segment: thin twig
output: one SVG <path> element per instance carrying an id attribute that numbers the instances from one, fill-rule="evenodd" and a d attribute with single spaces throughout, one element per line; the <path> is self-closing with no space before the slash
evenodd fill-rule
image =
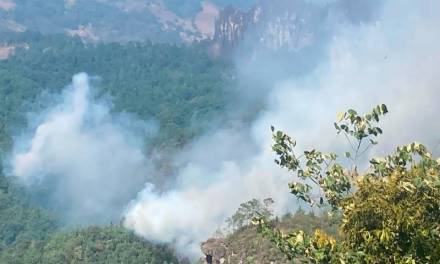
<path id="1" fill-rule="evenodd" d="M 356 149 L 355 158 L 354 157 L 355 161 L 357 161 L 359 150 L 361 146 L 363 139 L 362 137 L 359 141 L 358 139 L 358 145 Z"/>
<path id="2" fill-rule="evenodd" d="M 357 151 L 356 150 L 352 142 L 349 138 L 346 132 L 344 132 L 344 135 L 349 143 L 353 151 Z"/>

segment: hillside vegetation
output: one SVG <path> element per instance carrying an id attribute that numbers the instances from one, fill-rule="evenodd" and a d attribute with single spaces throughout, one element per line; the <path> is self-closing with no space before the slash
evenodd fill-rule
<path id="1" fill-rule="evenodd" d="M 214 261 L 223 261 L 228 264 L 239 263 L 251 264 L 256 263 L 265 263 L 284 264 L 293 263 L 286 256 L 282 254 L 274 244 L 267 238 L 260 234 L 257 227 L 250 224 L 237 229 L 223 237 L 212 238 L 202 244 L 202 249 L 205 254 L 212 255 Z M 312 234 L 317 229 L 322 229 L 332 234 L 336 234 L 336 227 L 334 221 L 331 221 L 326 215 L 318 216 L 311 213 L 307 213 L 301 209 L 293 214 L 287 214 L 282 217 L 271 220 L 271 224 L 276 227 L 285 232 L 292 230 L 304 230 L 308 234 Z M 294 263 L 299 263 L 299 260 L 295 260 Z"/>
<path id="2" fill-rule="evenodd" d="M 33 240 L 43 240 L 49 237 L 59 226 L 56 216 L 55 216 L 32 203 L 27 197 L 26 191 L 11 179 L 7 178 L 0 174 L 0 252 L 7 247 L 15 244 L 21 242 Z"/>
<path id="3" fill-rule="evenodd" d="M 146 263 L 157 264 L 165 264 L 178 263 L 179 261 L 173 254 L 171 250 L 164 246 L 157 245 L 147 242 L 128 231 L 119 227 L 108 227 L 104 228 L 94 227 L 90 227 L 83 230 L 57 233 L 49 238 L 47 241 L 24 241 L 16 244 L 12 247 L 5 250 L 0 256 L 0 263 L 27 263 L 43 263 L 47 264 L 72 263 L 120 264 L 125 263 L 142 264 Z"/>
<path id="4" fill-rule="evenodd" d="M 289 184 L 290 192 L 311 207 L 325 209 L 330 216 L 337 216 L 339 237 L 319 228 L 311 235 L 304 230 L 293 230 L 288 233 L 278 228 L 262 217 L 256 217 L 253 222 L 259 226 L 260 232 L 267 238 L 271 239 L 274 244 L 290 261 L 300 259 L 304 263 L 328 264 L 363 263 L 405 264 L 410 263 L 440 263 L 440 159 L 435 159 L 425 146 L 416 142 L 396 148 L 396 152 L 384 157 L 376 157 L 369 160 L 370 166 L 364 171 L 358 171 L 359 156 L 378 143 L 377 139 L 383 132 L 378 123 L 388 112 L 388 107 L 382 103 L 366 114 L 358 114 L 356 110 L 351 109 L 339 114 L 338 120 L 334 125 L 338 134 L 344 134 L 351 148 L 339 157 L 334 153 L 324 153 L 314 149 L 305 151 L 298 155 L 296 151 L 296 142 L 293 138 L 281 131 L 277 131 L 272 127 L 274 143 L 273 149 L 277 156 L 276 163 L 282 167 L 295 174 L 294 180 Z M 352 163 L 351 167 L 345 166 L 341 161 L 343 156 Z"/>
<path id="5" fill-rule="evenodd" d="M 29 43 L 30 49 L 19 49 L 15 56 L 0 62 L 0 125 L 0 142 L 10 143 L 10 133 L 26 124 L 26 113 L 30 111 L 38 112 L 47 107 L 46 103 L 51 100 L 44 100 L 41 94 L 58 93 L 69 83 L 74 73 L 86 72 L 90 75 L 99 77 L 93 84 L 96 88 L 96 97 L 110 97 L 116 112 L 129 112 L 144 120 L 156 120 L 160 127 L 158 143 L 167 139 L 170 145 L 182 144 L 200 131 L 203 122 L 224 111 L 227 100 L 226 88 L 232 83 L 232 74 L 227 66 L 212 60 L 204 53 L 190 47 L 180 47 L 168 44 L 139 43 L 86 45 L 78 39 L 57 35 L 43 37 L 39 34 L 29 33 L 21 36 L 9 36 L 9 42 L 22 43 Z"/>
<path id="6" fill-rule="evenodd" d="M 57 96 L 71 80 L 73 73 L 86 72 L 93 77 L 94 94 L 96 98 L 113 102 L 112 110 L 116 112 L 127 112 L 144 121 L 154 120 L 158 125 L 159 131 L 150 143 L 159 148 L 166 146 L 173 148 L 181 146 L 186 142 L 203 131 L 206 122 L 220 115 L 226 108 L 228 95 L 224 87 L 233 82 L 231 71 L 228 66 L 212 60 L 205 54 L 190 47 L 182 47 L 166 44 L 139 43 L 86 45 L 81 40 L 60 35 L 44 36 L 37 33 L 28 33 L 20 35 L 3 34 L 4 39 L 11 44 L 27 43 L 29 48 L 18 48 L 15 54 L 8 59 L 0 61 L 0 143 L 0 157 L 5 158 L 12 145 L 12 137 L 27 127 L 29 113 L 37 114 L 56 102 Z M 118 226 L 97 227 L 68 231 L 59 218 L 50 211 L 33 202 L 33 190 L 28 189 L 11 177 L 5 177 L 2 170 L 0 176 L 0 263 L 15 263 L 19 264 L 40 263 L 178 263 L 172 250 L 151 244 Z"/>

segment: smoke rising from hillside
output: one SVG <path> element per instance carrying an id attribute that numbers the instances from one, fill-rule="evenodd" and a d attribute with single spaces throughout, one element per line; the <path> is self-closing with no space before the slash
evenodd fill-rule
<path id="1" fill-rule="evenodd" d="M 277 80 L 264 92 L 263 109 L 251 124 L 231 125 L 203 135 L 170 158 L 177 169 L 177 176 L 172 189 L 160 192 L 149 177 L 156 173 L 150 159 L 142 151 L 142 133 L 148 133 L 148 127 L 133 119 L 111 115 L 108 106 L 90 99 L 88 77 L 84 74 L 77 75 L 65 94 L 63 102 L 43 115 L 42 121 L 32 133 L 30 138 L 25 137 L 18 139 L 12 160 L 12 172 L 31 186 L 50 184 L 55 191 L 50 199 L 66 212 L 67 221 L 86 223 L 107 222 L 120 216 L 125 206 L 124 224 L 138 234 L 155 241 L 175 243 L 181 253 L 196 256 L 199 252 L 199 243 L 210 236 L 241 203 L 251 199 L 272 197 L 275 201 L 275 212 L 282 213 L 295 206 L 296 201 L 288 194 L 287 183 L 292 177 L 272 162 L 270 125 L 284 130 L 296 138 L 300 148 L 318 148 L 325 151 L 339 149 L 344 139 L 336 136 L 332 124 L 337 112 L 350 108 L 367 111 L 376 104 L 385 103 L 390 107 L 390 113 L 383 123 L 385 134 L 380 139 L 381 146 L 369 154 L 387 154 L 397 145 L 416 140 L 432 146 L 440 139 L 440 124 L 437 120 L 440 109 L 439 101 L 440 33 L 438 12 L 440 5 L 438 1 L 389 0 L 385 2 L 375 21 L 353 25 L 340 23 L 325 47 L 325 53 L 317 66 L 303 75 Z M 275 65 L 277 61 L 267 61 L 258 72 L 268 75 L 267 79 L 276 74 L 266 65 Z"/>
<path id="2" fill-rule="evenodd" d="M 89 77 L 85 74 L 74 75 L 72 85 L 66 89 L 61 103 L 50 109 L 41 117 L 41 123 L 30 133 L 30 137 L 24 136 L 16 140 L 14 154 L 11 161 L 12 173 L 32 187 L 37 188 L 41 187 L 49 194 L 45 199 L 66 218 L 65 221 L 70 224 L 108 223 L 112 221 L 119 221 L 124 207 L 132 198 L 134 193 L 141 190 L 151 171 L 151 165 L 142 153 L 143 139 L 153 128 L 122 115 L 110 115 L 108 105 L 91 100 L 90 94 Z"/>
<path id="3" fill-rule="evenodd" d="M 386 103 L 392 112 L 383 122 L 384 136 L 380 138 L 381 146 L 372 151 L 377 154 L 387 154 L 397 145 L 419 140 L 432 147 L 439 138 L 440 124 L 436 122 L 440 108 L 438 104 L 440 79 L 437 70 L 440 66 L 440 51 L 437 44 L 440 40 L 440 29 L 436 26 L 440 22 L 435 10 L 439 10 L 440 4 L 435 0 L 420 2 L 390 0 L 386 1 L 376 21 L 355 25 L 342 23 L 326 49 L 325 59 L 308 75 L 281 80 L 272 86 L 265 102 L 265 109 L 248 129 L 234 128 L 220 130 L 194 143 L 192 150 L 203 150 L 184 154 L 186 160 L 180 168 L 180 172 L 175 189 L 160 195 L 153 195 L 148 188 L 141 192 L 137 200 L 132 203 L 126 216 L 125 225 L 147 238 L 164 242 L 176 242 L 184 253 L 195 250 L 201 240 L 206 239 L 214 229 L 242 202 L 252 198 L 274 197 L 278 213 L 291 205 L 293 200 L 288 199 L 287 183 L 289 178 L 283 171 L 273 164 L 273 155 L 270 150 L 271 141 L 269 127 L 273 125 L 288 132 L 299 140 L 300 148 L 317 148 L 328 151 L 337 149 L 346 140 L 336 136 L 332 124 L 338 112 L 351 108 L 368 111 L 377 104 Z M 272 74 L 266 67 L 266 74 Z M 239 151 L 239 158 L 233 155 Z"/>
<path id="4" fill-rule="evenodd" d="M 220 130 L 210 135 L 206 135 L 176 157 L 176 162 L 179 166 L 178 176 L 174 189 L 159 195 L 153 193 L 149 187 L 138 195 L 138 199 L 130 206 L 125 218 L 125 225 L 143 236 L 156 241 L 175 243 L 179 251 L 192 256 L 199 256 L 199 243 L 210 235 L 224 223 L 225 219 L 233 213 L 240 203 L 255 198 L 263 198 L 271 197 L 278 201 L 278 206 L 285 206 L 289 197 L 279 190 L 283 188 L 288 179 L 281 173 L 273 173 L 272 159 L 265 160 L 272 155 L 256 144 L 256 139 L 252 138 L 248 129 L 244 128 L 242 133 L 239 128 Z M 273 208 L 278 212 L 286 211 L 283 207 Z"/>

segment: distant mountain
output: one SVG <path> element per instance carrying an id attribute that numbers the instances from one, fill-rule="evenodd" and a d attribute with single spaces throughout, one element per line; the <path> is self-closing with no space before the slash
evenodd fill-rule
<path id="1" fill-rule="evenodd" d="M 326 3 L 322 1 L 300 0 L 261 0 L 247 11 L 233 6 L 229 6 L 222 10 L 215 24 L 215 28 L 213 52 L 217 54 L 234 50 L 239 46 L 243 47 L 241 51 L 254 53 L 256 49 L 274 51 L 280 51 L 296 52 L 313 45 L 319 45 L 320 41 L 329 36 L 334 29 L 333 26 L 338 23 L 357 23 L 371 19 L 373 2 L 377 5 L 382 0 L 373 0 L 369 2 L 360 0 L 350 0 L 330 1 Z"/>
<path id="2" fill-rule="evenodd" d="M 239 1 L 223 0 L 206 1 L 198 0 L 72 0 L 0 0 L 0 32 L 11 32 L 38 31 L 45 34 L 62 33 L 79 36 L 88 42 L 107 41 L 115 41 L 119 42 L 151 40 L 155 42 L 193 42 L 212 38 L 214 31 L 214 25 L 220 9 L 231 3 L 240 8 L 246 8 L 255 0 L 243 0 Z"/>
<path id="3" fill-rule="evenodd" d="M 357 22 L 370 19 L 371 7 L 383 0 L 348 0 L 330 1 L 324 5 L 324 1 L 308 0 L 31 0 L 0 0 L 0 32 L 13 32 L 38 31 L 44 34 L 63 33 L 73 36 L 78 36 L 87 42 L 121 42 L 150 40 L 154 42 L 183 43 L 203 42 L 209 47 L 212 53 L 218 55 L 234 51 L 239 46 L 252 53 L 259 49 L 263 50 L 295 52 L 316 44 L 331 33 L 334 20 L 343 17 L 352 22 Z M 0 40 L 0 46 L 3 46 L 0 56 L 5 57 L 11 50 Z"/>
<path id="4" fill-rule="evenodd" d="M 214 41 L 218 44 L 221 49 L 228 49 L 236 46 L 245 40 L 250 40 L 261 43 L 267 48 L 275 50 L 285 48 L 292 50 L 297 50 L 309 44 L 313 39 L 315 31 L 312 27 L 325 17 L 325 9 L 320 9 L 310 4 L 306 5 L 303 1 L 284 1 L 284 3 L 264 1 L 254 7 L 248 11 L 242 11 L 230 5 L 221 12 L 218 20 L 216 20 Z"/>

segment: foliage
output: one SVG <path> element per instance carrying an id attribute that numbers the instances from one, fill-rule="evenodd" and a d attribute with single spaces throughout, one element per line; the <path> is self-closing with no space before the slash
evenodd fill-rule
<path id="1" fill-rule="evenodd" d="M 134 41 L 144 41 L 148 39 L 157 42 L 181 42 L 181 38 L 177 34 L 181 31 L 161 30 L 161 24 L 155 16 L 147 10 L 141 11 L 137 8 L 122 8 L 123 2 L 127 2 L 126 0 L 118 1 L 75 1 L 74 6 L 67 6 L 65 1 L 51 0 L 36 0 L 32 1 L 24 0 L 13 0 L 17 7 L 8 11 L 0 9 L 0 15 L 3 19 L 14 21 L 23 26 L 30 31 L 38 31 L 44 34 L 66 34 L 68 30 L 74 30 L 81 26 L 87 26 L 88 33 L 90 37 L 89 41 L 121 42 Z M 0 25 L 0 31 L 5 30 L 5 27 Z"/>
<path id="2" fill-rule="evenodd" d="M 158 146 L 167 145 L 172 147 L 183 144 L 192 137 L 200 133 L 204 123 L 225 110 L 227 95 L 224 88 L 230 82 L 231 78 L 226 66 L 210 59 L 207 55 L 190 47 L 180 47 L 166 44 L 138 43 L 85 45 L 81 40 L 60 35 L 43 36 L 37 33 L 28 32 L 20 35 L 9 35 L 4 38 L 8 43 L 29 43 L 29 49 L 18 49 L 15 55 L 8 59 L 0 62 L 0 156 L 11 148 L 11 135 L 24 128 L 30 116 L 26 113 L 38 113 L 58 99 L 52 94 L 59 94 L 70 81 L 73 74 L 84 71 L 93 76 L 94 96 L 101 100 L 111 99 L 114 104 L 113 111 L 132 113 L 144 121 L 152 119 L 158 122 L 160 129 L 155 142 Z M 59 219 L 46 210 L 32 203 L 28 196 L 39 194 L 33 189 L 31 194 L 14 182 L 13 178 L 0 176 L 0 263 L 67 263 L 61 259 L 72 257 L 72 263 L 176 263 L 175 258 L 167 248 L 154 246 L 118 227 L 99 228 L 60 233 Z M 99 243 L 104 244 L 104 249 L 100 251 Z"/>
<path id="3" fill-rule="evenodd" d="M 168 44 L 136 43 L 128 43 L 124 45 L 112 43 L 106 44 L 86 45 L 78 39 L 59 35 L 43 36 L 36 33 L 28 33 L 10 38 L 9 42 L 22 43 L 29 43 L 30 49 L 19 49 L 15 56 L 0 62 L 0 123 L 7 125 L 0 128 L 0 136 L 10 144 L 9 133 L 23 127 L 27 120 L 24 113 L 42 111 L 52 101 L 50 95 L 58 93 L 70 82 L 73 74 L 86 71 L 90 76 L 95 76 L 93 85 L 96 89 L 95 97 L 106 99 L 110 98 L 114 106 L 113 111 L 131 113 L 143 120 L 156 120 L 160 127 L 157 145 L 167 141 L 167 145 L 180 145 L 200 132 L 204 122 L 223 112 L 228 98 L 225 87 L 232 82 L 231 75 L 226 65 L 211 59 L 205 54 L 192 47 L 181 47 Z"/>
<path id="4" fill-rule="evenodd" d="M 214 260 L 222 258 L 226 259 L 225 264 L 248 263 L 279 263 L 277 264 L 289 263 L 289 261 L 276 247 L 269 239 L 258 233 L 258 229 L 253 224 L 236 230 L 224 237 L 216 238 L 213 243 L 207 246 L 203 243 L 202 249 L 208 250 L 213 253 Z M 322 229 L 331 234 L 335 234 L 335 227 L 327 215 L 315 215 L 312 213 L 307 213 L 302 210 L 298 210 L 294 215 L 287 214 L 282 217 L 271 220 L 271 224 L 281 230 L 303 230 L 308 234 L 312 234 L 316 228 Z"/>
<path id="5" fill-rule="evenodd" d="M 148 242 L 119 226 L 111 226 L 102 228 L 92 227 L 82 230 L 60 231 L 60 224 L 57 217 L 44 209 L 33 204 L 25 189 L 23 188 L 11 178 L 6 178 L 0 174 L 0 263 L 16 264 L 85 263 L 153 263 L 161 264 L 168 263 L 179 263 L 172 250 L 162 245 L 154 245 Z"/>
<path id="6" fill-rule="evenodd" d="M 237 211 L 230 217 L 226 221 L 231 229 L 235 230 L 240 229 L 246 226 L 248 226 L 255 217 L 264 217 L 266 220 L 272 217 L 273 213 L 270 207 L 274 202 L 272 198 L 268 198 L 263 200 L 263 202 L 257 199 L 253 199 L 247 202 L 241 204 Z"/>
<path id="7" fill-rule="evenodd" d="M 440 259 L 440 177 L 440 160 L 435 161 L 424 146 L 418 143 L 414 143 L 398 148 L 394 154 L 384 158 L 375 158 L 370 160 L 370 168 L 362 174 L 358 174 L 356 162 L 361 154 L 377 143 L 376 138 L 383 131 L 375 125 L 388 111 L 384 104 L 375 108 L 371 113 L 361 116 L 356 111 L 351 110 L 339 115 L 339 121 L 334 125 L 338 132 L 345 135 L 352 149 L 344 155 L 353 164 L 349 169 L 337 162 L 338 156 L 333 153 L 322 153 L 316 150 L 307 151 L 299 158 L 294 151 L 296 143 L 292 138 L 280 131 L 274 133 L 275 144 L 273 148 L 279 157 L 276 162 L 296 174 L 297 179 L 289 185 L 292 193 L 313 207 L 328 208 L 331 215 L 339 215 L 341 219 L 339 230 L 341 234 L 338 239 L 317 228 L 314 235 L 308 235 L 301 230 L 285 234 L 279 230 L 273 228 L 262 218 L 254 220 L 259 224 L 261 232 L 270 238 L 289 259 L 304 258 L 304 263 L 438 263 Z"/>
<path id="8" fill-rule="evenodd" d="M 178 263 L 178 259 L 174 255 L 172 251 L 164 246 L 156 246 L 139 238 L 132 233 L 120 227 L 113 226 L 104 228 L 92 227 L 79 231 L 58 233 L 52 236 L 47 242 L 29 241 L 19 243 L 8 249 L 0 256 L 0 263 L 14 263 L 18 264 L 39 263 L 50 264 L 67 263 L 94 263 L 98 264 L 127 263 L 140 264 L 148 263 L 155 264 Z"/>
<path id="9" fill-rule="evenodd" d="M 31 203 L 26 197 L 26 193 L 13 182 L 12 179 L 9 179 L 0 174 L 0 252 L 2 246 L 6 247 L 19 242 L 30 240 L 44 240 L 59 227 L 55 217 L 43 209 Z"/>

